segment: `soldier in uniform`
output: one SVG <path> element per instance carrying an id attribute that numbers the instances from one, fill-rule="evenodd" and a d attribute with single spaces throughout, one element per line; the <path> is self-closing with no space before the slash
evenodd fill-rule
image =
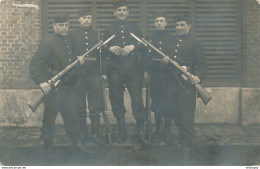
<path id="1" fill-rule="evenodd" d="M 71 72 L 69 72 L 69 75 L 61 79 L 61 85 L 57 89 L 57 90 L 48 95 L 44 102 L 44 108 L 42 124 L 41 131 L 44 143 L 44 147 L 46 151 L 48 159 L 53 157 L 52 145 L 54 133 L 55 122 L 58 112 L 60 112 L 62 116 L 64 123 L 66 132 L 76 149 L 81 151 L 88 152 L 82 141 L 82 136 L 84 132 L 80 126 L 79 114 L 77 112 L 75 103 L 76 103 L 76 93 L 75 86 L 77 77 Z M 54 33 L 53 35 L 42 40 L 39 46 L 37 51 L 31 61 L 29 68 L 31 76 L 35 83 L 40 85 L 41 89 L 46 93 L 51 88 L 47 81 L 74 61 L 76 58 L 73 57 L 70 44 L 67 35 L 69 27 L 69 22 L 67 14 L 57 14 L 53 16 L 53 23 Z M 78 58 L 82 64 L 84 60 L 79 56 Z"/>
<path id="2" fill-rule="evenodd" d="M 164 130 L 170 130 L 170 126 L 168 124 L 172 119 L 164 119 L 164 113 L 162 109 L 163 103 L 165 98 L 162 94 L 167 92 L 163 92 L 165 84 L 164 84 L 170 76 L 169 71 L 168 73 L 167 65 L 163 64 L 162 59 L 163 57 L 154 50 L 149 50 L 150 56 L 150 62 L 149 68 L 150 76 L 145 71 L 145 80 L 151 78 L 151 90 L 152 106 L 152 110 L 155 114 L 156 128 L 156 137 L 155 141 L 160 144 L 164 144 Z M 150 43 L 167 55 L 171 54 L 170 53 L 170 44 L 175 37 L 165 30 L 167 25 L 166 14 L 162 12 L 156 12 L 153 17 L 153 23 L 156 30 L 150 35 L 149 39 Z M 165 132 L 169 134 L 169 131 Z M 165 122 L 165 127 L 164 125 Z"/>
<path id="3" fill-rule="evenodd" d="M 135 24 L 128 21 L 127 18 L 129 14 L 128 4 L 124 1 L 120 1 L 115 3 L 113 7 L 116 20 L 113 24 L 106 29 L 104 35 L 104 39 L 106 39 L 113 35 L 116 35 L 114 39 L 112 39 L 107 47 L 108 52 L 106 54 L 110 60 L 108 66 L 109 97 L 111 102 L 112 108 L 113 113 L 116 118 L 119 129 L 119 137 L 118 142 L 124 142 L 127 137 L 127 130 L 126 126 L 125 117 L 126 110 L 124 104 L 124 96 L 125 84 L 131 98 L 132 113 L 136 121 L 137 127 L 137 136 L 139 142 L 145 143 L 145 140 L 143 131 L 144 129 L 145 111 L 142 98 L 142 80 L 143 74 L 141 68 L 142 68 L 140 58 L 140 50 L 137 41 L 130 35 L 130 31 L 131 32 L 140 37 L 142 37 L 142 33 L 139 27 Z"/>
<path id="4" fill-rule="evenodd" d="M 194 123 L 194 119 L 196 104 L 196 91 L 194 87 L 191 83 L 195 84 L 200 83 L 204 80 L 207 73 L 207 66 L 202 45 L 197 39 L 192 36 L 190 32 L 191 26 L 190 19 L 188 15 L 180 15 L 175 18 L 175 25 L 177 36 L 171 45 L 172 50 L 171 53 L 170 58 L 178 63 L 190 73 L 191 73 L 194 79 L 193 81 L 188 82 L 189 80 L 175 68 L 172 65 L 168 64 L 173 76 L 167 80 L 168 85 L 165 100 L 164 112 L 166 112 L 165 118 L 173 118 L 176 125 L 179 128 L 182 146 L 183 156 L 186 158 L 190 156 L 191 140 L 192 142 Z M 165 64 L 169 62 L 169 58 L 165 58 L 164 60 Z"/>
<path id="5" fill-rule="evenodd" d="M 89 115 L 91 122 L 91 129 L 92 137 L 86 135 L 85 137 L 89 142 L 94 141 L 95 143 L 102 144 L 102 142 L 99 138 L 100 114 L 102 112 L 102 108 L 101 87 L 100 78 L 99 51 L 95 50 L 86 56 L 85 63 L 77 69 L 78 81 L 77 87 L 78 91 L 77 98 L 78 96 L 78 107 L 81 114 L 83 122 L 86 124 L 86 114 L 87 116 L 86 107 L 86 92 L 87 96 Z M 98 38 L 99 36 L 97 31 L 92 28 L 92 13 L 90 8 L 79 10 L 78 15 L 78 20 L 80 24 L 80 27 L 73 31 L 69 33 L 70 40 L 72 45 L 72 51 L 74 56 L 81 56 L 98 43 L 99 39 Z M 84 125 L 83 128 L 87 131 L 86 125 Z M 106 75 L 101 77 L 106 78 Z"/>

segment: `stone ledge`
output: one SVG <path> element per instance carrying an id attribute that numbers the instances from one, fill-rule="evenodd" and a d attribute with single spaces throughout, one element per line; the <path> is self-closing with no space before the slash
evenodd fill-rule
<path id="1" fill-rule="evenodd" d="M 242 88 L 241 91 L 241 117 L 242 115 L 241 119 L 242 125 L 247 125 L 251 124 L 260 123 L 260 89 L 258 88 Z"/>
<path id="2" fill-rule="evenodd" d="M 201 100 L 197 99 L 196 113 L 195 116 L 195 123 L 229 123 L 234 124 L 239 122 L 239 106 L 240 88 L 234 87 L 216 87 L 212 88 L 206 88 L 206 89 L 210 94 L 212 97 L 211 101 L 209 102 L 207 106 L 205 106 Z"/>

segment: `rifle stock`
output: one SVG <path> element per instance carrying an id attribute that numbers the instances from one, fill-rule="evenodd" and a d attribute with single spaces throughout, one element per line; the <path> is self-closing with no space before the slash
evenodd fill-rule
<path id="1" fill-rule="evenodd" d="M 111 144 L 112 143 L 111 138 L 110 131 L 110 127 L 109 116 L 108 118 L 109 111 L 107 105 L 106 97 L 105 88 L 104 79 L 101 78 L 101 86 L 102 92 L 101 90 L 102 98 L 102 103 L 103 111 L 102 111 L 104 122 L 106 132 L 106 136 L 108 144 Z"/>
<path id="2" fill-rule="evenodd" d="M 198 94 L 202 101 L 204 105 L 207 105 L 208 103 L 212 98 L 208 92 L 198 83 L 197 84 L 193 84 L 198 93 Z M 176 62 L 175 61 L 170 59 L 170 63 L 171 63 L 186 76 L 191 80 L 189 81 L 193 81 L 193 79 L 192 75 L 188 72 L 185 70 L 187 69 L 185 69 Z"/>
<path id="3" fill-rule="evenodd" d="M 36 95 L 35 99 L 32 100 L 28 102 L 28 105 L 32 112 L 35 112 L 39 106 L 42 101 L 43 101 L 45 97 L 45 93 L 41 90 L 41 92 Z"/>
<path id="4" fill-rule="evenodd" d="M 44 99 L 53 89 L 57 87 L 60 82 L 60 78 L 64 75 L 70 70 L 77 65 L 78 65 L 79 61 L 78 59 L 76 60 L 65 68 L 52 78 L 49 80 L 48 81 L 48 82 L 52 89 L 45 94 L 41 89 L 41 93 L 38 94 L 34 100 L 30 101 L 29 101 L 28 105 L 32 111 L 33 112 L 35 112 L 39 106 L 40 104 Z M 95 49 L 99 49 L 104 45 L 108 43 L 109 41 L 115 37 L 115 35 L 112 35 L 112 36 L 105 41 L 106 42 L 101 41 L 99 42 L 84 54 L 82 56 L 84 57 L 94 50 Z"/>
<path id="5" fill-rule="evenodd" d="M 212 98 L 208 92 L 199 84 L 193 84 L 199 95 L 199 96 L 204 104 L 205 105 L 209 104 L 208 103 Z M 130 33 L 132 37 L 133 37 L 138 41 L 146 46 L 148 45 L 149 46 L 165 58 L 169 56 L 166 55 L 161 51 L 154 46 L 146 40 L 143 38 L 141 39 L 136 36 L 132 33 Z M 189 81 L 194 81 L 192 75 L 181 66 L 175 61 L 171 59 L 170 58 L 170 63 L 176 67 L 179 70 L 186 76 L 191 80 Z"/>
<path id="6" fill-rule="evenodd" d="M 102 104 L 102 109 L 103 109 L 102 111 L 104 122 L 106 134 L 107 143 L 110 144 L 112 143 L 110 132 L 110 127 L 109 116 L 108 118 L 109 111 L 107 105 L 106 95 L 105 88 L 105 82 L 104 82 L 105 80 L 102 76 L 101 79 L 101 88 Z M 103 76 L 104 71 L 103 73 L 102 55 L 101 57 L 102 52 L 101 48 L 97 48 L 99 49 L 99 59 L 100 65 L 99 63 L 100 69 L 100 71 Z M 113 35 L 103 43 L 108 43 L 111 39 L 115 37 L 115 35 Z M 98 28 L 98 38 L 100 41 L 100 33 Z"/>
<path id="7" fill-rule="evenodd" d="M 209 104 L 208 103 L 212 98 L 206 90 L 199 84 L 196 84 L 194 85 L 197 91 L 199 96 L 204 104 L 205 105 Z"/>
<path id="8" fill-rule="evenodd" d="M 150 81 L 151 80 L 147 81 L 146 86 L 146 135 L 148 139 L 148 140 L 151 144 L 151 99 L 150 96 L 151 98 L 150 94 L 151 95 L 150 91 L 151 93 L 150 88 Z"/>

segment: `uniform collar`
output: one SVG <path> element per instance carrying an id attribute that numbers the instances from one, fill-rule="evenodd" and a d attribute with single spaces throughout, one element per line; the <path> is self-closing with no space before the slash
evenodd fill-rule
<path id="1" fill-rule="evenodd" d="M 187 38 L 191 36 L 190 32 L 189 34 L 181 35 L 177 35 L 178 40 L 179 39 L 183 39 Z"/>
<path id="2" fill-rule="evenodd" d="M 64 39 L 68 38 L 67 37 L 67 35 L 65 36 L 55 33 L 53 34 L 55 34 L 57 38 Z"/>
<path id="3" fill-rule="evenodd" d="M 90 26 L 89 28 L 83 27 L 80 26 L 80 29 L 84 30 L 82 31 L 87 31 L 91 30 L 92 27 Z"/>
<path id="4" fill-rule="evenodd" d="M 115 23 L 119 25 L 124 25 L 128 22 L 127 19 L 125 20 L 121 21 L 123 20 L 116 20 L 116 22 Z"/>

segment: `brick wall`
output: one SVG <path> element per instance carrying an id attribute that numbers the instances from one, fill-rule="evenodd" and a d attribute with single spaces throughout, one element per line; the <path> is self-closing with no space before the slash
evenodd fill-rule
<path id="1" fill-rule="evenodd" d="M 40 6 L 40 0 L 1 0 L 0 3 L 0 52 L 0 89 L 28 89 L 32 88 L 34 84 L 30 78 L 28 70 L 28 65 L 31 58 L 36 50 L 39 43 L 40 38 L 41 34 Z M 26 5 L 28 6 L 17 7 L 16 4 L 21 5 Z M 36 8 L 38 5 L 39 9 Z"/>
<path id="2" fill-rule="evenodd" d="M 243 59 L 244 65 L 244 72 L 245 82 L 244 86 L 249 87 L 260 87 L 260 4 L 255 0 L 244 0 L 244 30 L 243 47 L 244 61 Z"/>

